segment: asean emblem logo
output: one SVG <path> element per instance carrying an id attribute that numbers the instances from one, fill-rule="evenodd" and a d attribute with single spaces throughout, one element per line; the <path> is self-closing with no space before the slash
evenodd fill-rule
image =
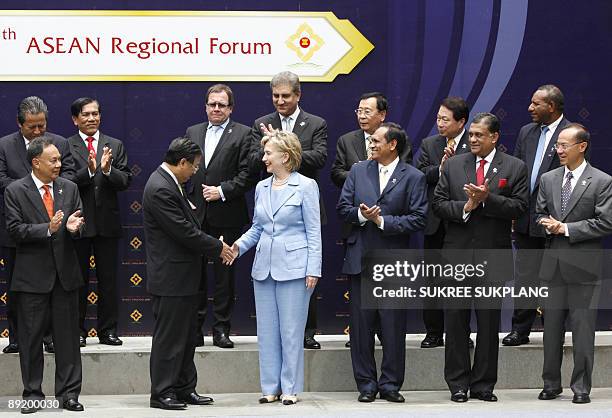
<path id="1" fill-rule="evenodd" d="M 132 238 L 132 239 L 130 242 L 131 247 L 135 250 L 137 250 L 141 247 L 142 243 L 142 241 L 136 236 Z"/>
<path id="2" fill-rule="evenodd" d="M 138 286 L 142 281 L 143 280 L 141 276 L 136 273 L 129 279 L 134 286 Z"/>
<path id="3" fill-rule="evenodd" d="M 87 301 L 88 300 L 90 304 L 95 305 L 98 299 L 98 297 L 96 293 L 92 291 L 92 293 L 91 291 L 87 297 Z"/>
<path id="4" fill-rule="evenodd" d="M 138 214 L 141 210 L 142 209 L 142 205 L 139 201 L 135 200 L 130 204 L 130 208 L 134 214 Z"/>
<path id="5" fill-rule="evenodd" d="M 7 294 L 5 291 L 0 297 L 0 301 L 2 301 L 6 306 L 7 302 Z"/>
<path id="6" fill-rule="evenodd" d="M 142 317 L 143 315 L 136 309 L 134 309 L 130 316 L 134 322 L 138 322 Z"/>
<path id="7" fill-rule="evenodd" d="M 313 54 L 321 48 L 325 43 L 323 39 L 313 31 L 310 25 L 306 23 L 302 23 L 297 29 L 286 41 L 286 46 L 291 50 L 295 52 L 302 62 L 306 63 L 312 58 Z"/>
<path id="8" fill-rule="evenodd" d="M 92 255 L 91 254 L 89 261 L 89 265 L 90 269 L 94 269 L 96 268 L 95 257 Z"/>
<path id="9" fill-rule="evenodd" d="M 97 336 L 97 332 L 95 328 L 91 328 L 87 333 L 87 336 L 90 337 L 95 337 Z"/>
<path id="10" fill-rule="evenodd" d="M 350 330 L 350 326 L 347 326 L 343 331 L 344 335 L 349 335 Z"/>
<path id="11" fill-rule="evenodd" d="M 1 333 L 0 331 L 0 337 L 4 338 L 8 338 L 9 337 L 9 333 L 8 329 L 4 329 Z"/>

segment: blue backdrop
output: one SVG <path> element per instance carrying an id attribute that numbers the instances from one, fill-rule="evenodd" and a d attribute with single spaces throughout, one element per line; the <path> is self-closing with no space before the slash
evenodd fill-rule
<path id="1" fill-rule="evenodd" d="M 319 330 L 324 333 L 343 333 L 348 323 L 348 284 L 340 272 L 342 248 L 338 242 L 339 223 L 334 216 L 338 191 L 330 180 L 329 169 L 334 158 L 336 141 L 340 135 L 357 127 L 354 112 L 361 92 L 379 90 L 388 96 L 390 104 L 388 119 L 404 125 L 416 149 L 422 139 L 434 131 L 436 113 L 440 100 L 450 94 L 466 97 L 473 111 L 493 111 L 502 121 L 502 145 L 512 152 L 518 128 L 531 121 L 527 110 L 533 90 L 541 84 L 554 83 L 562 89 L 566 98 L 566 117 L 587 126 L 592 132 L 594 165 L 610 172 L 610 147 L 605 126 L 611 119 L 608 78 L 612 71 L 612 26 L 612 4 L 605 0 L 578 2 L 570 0 L 539 1 L 515 0 L 417 0 L 291 1 L 287 0 L 165 1 L 87 1 L 89 9 L 180 10 L 249 10 L 332 11 L 339 19 L 349 19 L 376 47 L 349 75 L 339 76 L 333 83 L 303 83 L 301 107 L 325 118 L 329 127 L 329 158 L 320 183 L 330 220 L 324 231 L 324 274 L 319 286 Z M 119 272 L 121 299 L 119 333 L 136 335 L 151 333 L 152 321 L 146 290 L 141 202 L 142 189 L 150 173 L 159 163 L 170 140 L 184 133 L 186 127 L 202 121 L 204 112 L 203 95 L 210 82 L 2 82 L 0 86 L 0 131 L 3 135 L 16 130 L 15 109 L 21 98 L 36 94 L 46 101 L 50 110 L 48 130 L 66 136 L 75 133 L 68 106 L 77 97 L 90 96 L 99 98 L 103 109 L 101 130 L 125 142 L 134 177 L 130 190 L 121 195 L 124 231 Z M 230 84 L 237 98 L 232 118 L 249 126 L 256 118 L 273 110 L 268 83 L 262 82 L 235 82 Z M 251 257 L 239 260 L 237 301 L 233 332 L 246 335 L 255 333 L 254 306 L 249 275 Z M 1 7 L 5 9 L 82 9 L 83 1 L 4 0 Z M 410 312 L 410 325 L 413 332 L 423 331 L 418 312 Z M 599 329 L 612 329 L 612 315 L 601 311 Z M 4 303 L 0 301 L 0 332 L 5 331 Z M 91 294 L 89 317 L 95 316 L 95 294 Z M 3 277 L 0 281 L 0 296 L 5 292 Z M 507 329 L 508 315 L 503 319 Z"/>

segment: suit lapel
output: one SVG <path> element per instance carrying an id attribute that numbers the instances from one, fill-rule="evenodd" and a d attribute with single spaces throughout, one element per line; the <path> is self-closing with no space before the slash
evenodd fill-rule
<path id="1" fill-rule="evenodd" d="M 73 153 L 79 156 L 87 165 L 88 161 L 88 152 L 86 147 L 81 137 L 77 133 L 77 135 L 71 138 L 70 143 L 71 149 Z"/>
<path id="2" fill-rule="evenodd" d="M 301 135 L 306 128 L 308 124 L 308 115 L 302 110 L 304 109 L 300 109 L 300 111 L 296 120 L 294 123 L 292 132 L 294 133 L 300 138 L 303 136 Z"/>
<path id="3" fill-rule="evenodd" d="M 489 180 L 489 188 L 491 188 L 491 185 L 494 184 L 493 180 L 502 169 L 503 167 L 502 165 L 503 159 L 501 155 L 501 151 L 497 150 L 493 159 L 487 171 L 485 178 Z"/>
<path id="4" fill-rule="evenodd" d="M 557 127 L 550 140 L 547 147 L 544 151 L 543 159 L 538 173 L 538 178 L 537 182 L 542 174 L 550 170 L 550 167 L 556 155 L 556 151 L 554 147 L 557 141 L 560 132 L 565 126 L 570 123 L 564 117 Z"/>
<path id="5" fill-rule="evenodd" d="M 374 160 L 368 161 L 367 170 L 367 176 L 375 192 L 375 195 L 378 199 L 381 195 L 380 190 L 380 183 L 378 167 L 378 163 Z"/>
<path id="6" fill-rule="evenodd" d="M 440 135 L 438 135 L 435 141 L 434 148 L 433 146 L 433 151 L 436 155 L 433 155 L 433 161 L 441 161 L 441 158 L 442 160 L 444 154 L 444 150 L 447 144 L 447 142 L 446 138 Z M 457 150 L 458 152 L 460 148 L 458 146 Z"/>
<path id="7" fill-rule="evenodd" d="M 27 152 L 24 139 L 19 130 L 14 138 L 14 145 L 15 151 L 27 172 L 31 172 L 31 166 L 27 160 Z"/>
<path id="8" fill-rule="evenodd" d="M 262 198 L 263 200 L 263 204 L 264 210 L 271 220 L 273 216 L 271 205 L 271 187 L 273 176 L 268 176 L 263 184 L 264 189 Z"/>
<path id="9" fill-rule="evenodd" d="M 471 157 L 466 159 L 464 166 L 465 173 L 466 175 L 467 183 L 476 184 L 476 170 L 475 166 L 476 162 L 476 156 L 473 154 L 471 154 Z"/>
<path id="10" fill-rule="evenodd" d="M 363 161 L 367 159 L 367 153 L 365 141 L 365 135 L 363 131 L 359 130 L 356 133 L 351 142 L 354 148 L 355 152 L 358 157 L 359 161 Z"/>
<path id="11" fill-rule="evenodd" d="M 33 207 L 37 210 L 44 220 L 48 222 L 51 221 L 49 217 L 43 202 L 42 197 L 33 180 L 30 175 L 25 185 L 26 191 L 26 195 L 32 204 Z"/>
<path id="12" fill-rule="evenodd" d="M 591 174 L 590 165 L 587 164 L 586 168 L 580 178 L 578 178 L 576 184 L 571 193 L 569 201 L 560 221 L 563 221 L 572 210 L 586 190 L 587 190 L 591 183 Z"/>
<path id="13" fill-rule="evenodd" d="M 103 154 L 103 150 L 105 146 L 107 146 L 108 142 L 107 138 L 102 134 L 100 133 L 98 141 L 98 143 L 96 151 L 96 160 L 97 166 L 99 166 L 101 162 L 101 158 Z"/>
<path id="14" fill-rule="evenodd" d="M 292 173 L 287 185 L 287 187 L 292 187 L 292 189 L 288 195 L 284 198 L 282 202 L 273 212 L 273 217 L 297 191 L 297 187 L 299 184 L 299 182 L 295 176 L 297 175 L 293 173 Z M 271 192 L 270 195 L 271 197 Z"/>
<path id="15" fill-rule="evenodd" d="M 396 185 L 400 183 L 401 179 L 405 176 L 406 172 L 406 167 L 402 163 L 402 161 L 399 161 L 395 169 L 391 175 L 381 195 L 381 196 L 390 192 Z"/>
<path id="16" fill-rule="evenodd" d="M 54 213 L 59 210 L 63 210 L 64 196 L 63 188 L 61 182 L 56 180 L 53 184 L 53 191 L 54 209 Z M 72 214 L 66 213 L 64 215 L 66 218 Z"/>
<path id="17" fill-rule="evenodd" d="M 468 152 L 470 152 L 469 141 L 469 136 L 467 127 L 465 127 L 465 131 L 460 140 L 455 153 L 458 154 L 462 154 Z M 444 145 L 445 147 L 446 145 L 446 140 Z"/>
<path id="18" fill-rule="evenodd" d="M 561 215 L 561 192 L 562 184 L 564 173 L 564 169 L 559 169 L 555 177 L 552 188 L 553 199 L 553 203 L 555 211 L 556 218 L 560 219 Z"/>
<path id="19" fill-rule="evenodd" d="M 212 165 L 213 161 L 215 160 L 216 156 L 222 153 L 222 149 L 227 146 L 230 141 L 231 143 L 234 122 L 230 120 L 227 125 L 223 132 L 215 149 L 210 159 L 208 166 Z"/>

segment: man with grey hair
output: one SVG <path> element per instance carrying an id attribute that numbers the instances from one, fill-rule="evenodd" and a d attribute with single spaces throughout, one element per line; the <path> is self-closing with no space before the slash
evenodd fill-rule
<path id="1" fill-rule="evenodd" d="M 255 121 L 251 130 L 251 144 L 249 156 L 249 167 L 254 174 L 264 171 L 264 166 L 262 161 L 263 151 L 260 142 L 264 133 L 269 127 L 295 133 L 298 137 L 302 147 L 302 160 L 299 173 L 313 179 L 318 182 L 318 171 L 324 167 L 327 157 L 327 124 L 325 120 L 315 115 L 307 113 L 298 106 L 301 98 L 301 91 L 299 77 L 292 72 L 286 71 L 274 75 L 270 83 L 273 105 L 277 111 L 261 117 Z M 303 347 L 311 349 L 319 349 L 320 345 L 314 338 L 316 327 L 315 293 L 314 292 L 309 305 L 309 310 Z M 320 215 L 322 224 L 326 224 L 326 216 L 322 199 L 320 196 Z"/>
<path id="2" fill-rule="evenodd" d="M 59 135 L 46 132 L 48 115 L 47 106 L 42 99 L 36 96 L 32 96 L 22 99 L 17 108 L 17 124 L 20 130 L 0 138 L 0 246 L 2 246 L 9 285 L 11 280 L 15 255 L 15 243 L 9 236 L 6 226 L 4 210 L 4 191 L 13 182 L 24 177 L 30 173 L 31 167 L 26 155 L 30 141 L 37 137 L 44 136 L 50 139 L 61 154 L 61 167 L 60 176 L 71 181 L 75 179 L 75 167 L 67 140 Z M 17 314 L 13 294 L 8 292 L 7 315 L 9 327 L 9 345 L 3 349 L 3 353 L 15 353 L 19 351 L 16 338 L 17 334 Z M 53 352 L 53 345 L 49 331 L 44 340 L 46 352 Z"/>

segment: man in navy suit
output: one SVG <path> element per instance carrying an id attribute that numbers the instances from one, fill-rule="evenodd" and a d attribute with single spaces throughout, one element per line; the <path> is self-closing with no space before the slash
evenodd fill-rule
<path id="1" fill-rule="evenodd" d="M 525 162 L 528 169 L 528 178 L 530 187 L 529 204 L 528 210 L 514 222 L 514 241 L 517 248 L 515 267 L 516 267 L 515 286 L 536 286 L 539 282 L 538 276 L 543 251 L 545 244 L 545 233 L 543 227 L 536 222 L 536 215 L 535 211 L 541 175 L 560 166 L 559 158 L 554 148 L 560 131 L 571 123 L 563 116 L 564 104 L 564 96 L 560 89 L 553 85 L 544 85 L 535 90 L 528 109 L 533 122 L 523 126 L 519 132 L 514 151 L 514 156 Z M 529 343 L 529 335 L 536 316 L 536 300 L 522 301 L 521 306 L 515 306 L 512 319 L 512 331 L 502 339 L 502 345 L 515 346 Z"/>
<path id="2" fill-rule="evenodd" d="M 270 125 L 275 129 L 292 132 L 298 136 L 302 149 L 302 158 L 299 173 L 315 180 L 319 186 L 318 171 L 324 167 L 327 159 L 327 123 L 323 118 L 306 112 L 298 105 L 301 98 L 301 89 L 299 77 L 292 72 L 286 71 L 274 75 L 270 82 L 272 93 L 272 101 L 276 111 L 256 119 L 250 132 L 251 141 L 249 157 L 249 166 L 253 173 L 258 173 L 266 168 L 262 163 L 263 151 L 261 140 L 263 136 L 262 126 L 266 130 Z M 316 313 L 316 290 L 311 297 L 305 332 L 304 347 L 310 349 L 320 349 L 320 345 L 314 338 L 317 326 Z M 322 225 L 326 225 L 326 215 L 322 197 L 320 195 L 320 217 Z"/>
<path id="3" fill-rule="evenodd" d="M 5 190 L 11 183 L 28 175 L 31 171 L 31 166 L 26 155 L 29 144 L 34 138 L 44 135 L 49 138 L 61 154 L 61 167 L 60 176 L 70 180 L 75 180 L 75 169 L 68 143 L 65 138 L 47 131 L 48 113 L 47 107 L 43 100 L 35 96 L 29 96 L 20 102 L 17 109 L 17 123 L 19 130 L 0 139 L 0 244 L 3 248 L 8 280 L 10 284 L 15 256 L 15 244 L 9 236 L 5 225 L 4 202 L 3 195 Z M 7 316 L 9 328 L 9 345 L 3 349 L 3 353 L 15 353 L 19 351 L 17 340 L 17 316 L 16 307 L 9 291 L 7 306 Z M 45 352 L 54 352 L 50 329 L 44 339 Z"/>
<path id="4" fill-rule="evenodd" d="M 361 290 L 362 257 L 368 250 L 385 249 L 400 249 L 408 247 L 409 234 L 423 229 L 426 223 L 427 209 L 427 187 L 424 174 L 399 159 L 407 144 L 407 135 L 398 124 L 384 123 L 371 137 L 372 159 L 354 164 L 344 184 L 337 208 L 340 217 L 354 226 L 347 240 L 347 249 L 342 272 L 351 276 L 351 323 L 350 327 L 351 355 L 354 375 L 360 394 L 358 398 L 359 402 L 374 402 L 377 393 L 389 402 L 404 402 L 404 397 L 399 393 L 404 379 L 405 359 L 406 309 L 362 309 Z M 379 336 L 383 345 L 383 355 L 380 378 L 378 380 L 374 355 L 374 330 L 378 320 L 380 325 Z"/>

